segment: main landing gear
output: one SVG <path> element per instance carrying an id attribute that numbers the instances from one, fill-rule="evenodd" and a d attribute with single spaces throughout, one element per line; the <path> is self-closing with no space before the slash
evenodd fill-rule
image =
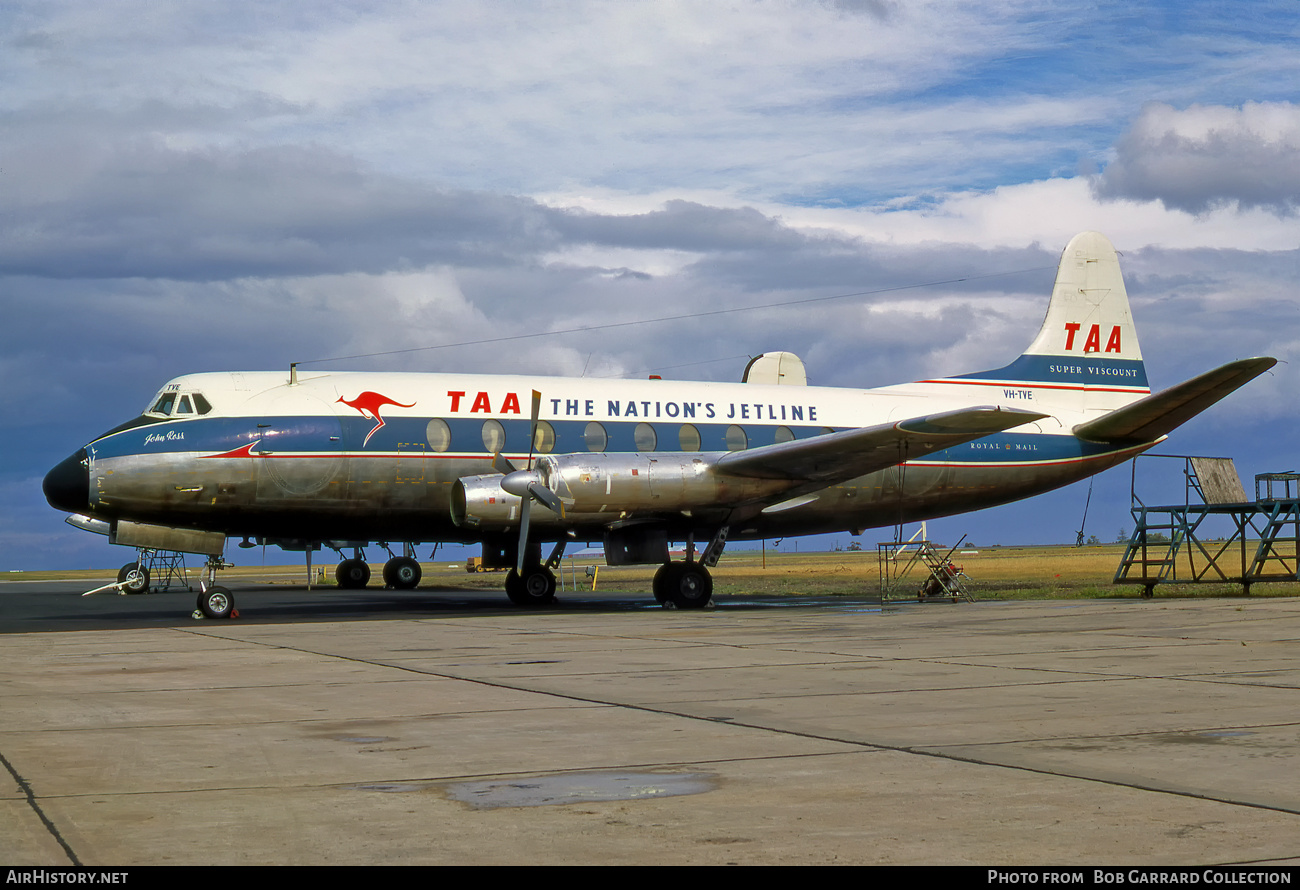
<path id="1" fill-rule="evenodd" d="M 386 544 L 381 543 L 390 556 L 382 568 L 382 577 L 386 587 L 401 590 L 416 589 L 422 577 L 422 571 L 418 562 L 414 557 L 414 547 L 409 544 L 404 545 L 404 553 L 400 556 L 394 555 Z M 364 553 L 360 547 L 353 547 L 353 557 L 341 560 L 335 570 L 335 578 L 339 589 L 364 589 L 369 584 L 372 572 L 364 557 Z"/>
<path id="2" fill-rule="evenodd" d="M 339 589 L 362 589 L 366 587 L 371 577 L 371 571 L 367 563 L 360 556 L 342 560 L 335 569 L 335 578 Z"/>
<path id="3" fill-rule="evenodd" d="M 695 561 L 694 536 L 688 536 L 686 550 L 687 558 L 680 562 L 666 562 L 656 573 L 652 582 L 653 593 L 657 601 L 664 605 L 682 609 L 699 609 L 708 606 L 712 599 L 713 581 L 708 568 L 716 565 L 725 547 L 730 527 L 724 526 L 716 531 L 702 553 L 699 562 Z"/>
<path id="4" fill-rule="evenodd" d="M 511 569 L 507 576 L 505 586 L 507 595 L 514 604 L 523 607 L 537 607 L 552 604 L 555 600 L 555 593 L 557 586 L 556 576 L 551 569 L 543 565 L 525 565 L 522 576 L 516 569 Z"/>
<path id="5" fill-rule="evenodd" d="M 414 558 L 407 556 L 392 557 L 385 563 L 382 573 L 386 586 L 396 589 L 413 589 L 418 586 L 422 576 L 422 571 L 420 565 Z"/>
<path id="6" fill-rule="evenodd" d="M 508 598 L 519 607 L 534 608 L 553 604 L 556 598 L 557 580 L 554 569 L 560 565 L 566 543 L 562 540 L 557 542 L 544 563 L 540 561 L 540 551 L 535 544 L 527 550 L 522 572 L 513 567 L 507 575 L 505 587 Z"/>
<path id="7" fill-rule="evenodd" d="M 706 607 L 711 600 L 713 589 L 713 581 L 707 567 L 690 559 L 685 561 L 665 563 L 655 574 L 652 584 L 655 599 L 662 604 L 671 605 L 680 609 L 697 609 Z"/>

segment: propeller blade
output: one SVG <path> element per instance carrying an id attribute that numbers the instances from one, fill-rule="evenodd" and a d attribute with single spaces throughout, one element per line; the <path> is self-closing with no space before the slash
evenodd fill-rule
<path id="1" fill-rule="evenodd" d="M 519 471 L 507 460 L 498 453 L 494 458 L 494 467 L 505 474 L 500 484 L 504 490 L 521 498 L 520 529 L 517 560 L 517 573 L 522 579 L 527 549 L 531 507 L 532 502 L 535 498 L 562 517 L 562 507 L 557 497 L 538 481 L 538 475 L 532 468 L 542 395 L 539 390 L 533 390 L 531 400 L 529 446 L 528 459 L 525 470 Z"/>
<path id="2" fill-rule="evenodd" d="M 503 474 L 510 474 L 516 472 L 517 468 L 512 463 L 498 452 L 493 456 L 493 468 Z"/>
<path id="3" fill-rule="evenodd" d="M 528 490 L 531 496 L 561 518 L 565 518 L 563 504 L 559 497 L 548 488 L 538 482 L 529 485 Z"/>
<path id="4" fill-rule="evenodd" d="M 531 470 L 536 440 L 536 436 L 539 418 L 542 394 L 537 390 L 533 390 L 531 400 L 530 431 L 529 441 L 530 445 L 527 467 Z"/>
<path id="5" fill-rule="evenodd" d="M 530 516 L 530 510 L 532 499 L 528 497 L 523 497 L 521 503 L 520 532 L 517 559 L 517 573 L 519 577 L 523 577 L 528 538 L 528 532 Z"/>

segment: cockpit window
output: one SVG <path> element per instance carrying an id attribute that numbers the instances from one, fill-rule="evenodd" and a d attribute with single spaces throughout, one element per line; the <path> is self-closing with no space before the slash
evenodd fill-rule
<path id="1" fill-rule="evenodd" d="M 182 417 L 197 414 L 204 415 L 212 411 L 212 406 L 204 396 L 197 392 L 189 393 L 168 392 L 161 395 L 147 414 Z"/>

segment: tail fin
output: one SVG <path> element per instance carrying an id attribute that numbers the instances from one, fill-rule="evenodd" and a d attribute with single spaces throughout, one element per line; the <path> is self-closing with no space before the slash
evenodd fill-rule
<path id="1" fill-rule="evenodd" d="M 963 375 L 955 379 L 1014 385 L 1026 384 L 1056 392 L 1061 401 L 1072 401 L 1077 409 L 1112 409 L 1150 392 L 1141 352 L 1116 251 L 1104 234 L 1085 232 L 1073 237 L 1062 253 L 1051 298 L 1042 327 L 1025 353 L 1004 368 Z"/>

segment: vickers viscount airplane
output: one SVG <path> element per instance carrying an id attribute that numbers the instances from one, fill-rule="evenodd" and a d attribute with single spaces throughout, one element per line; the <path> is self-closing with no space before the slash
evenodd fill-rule
<path id="1" fill-rule="evenodd" d="M 406 555 L 389 559 L 383 577 L 394 587 L 415 587 L 421 572 L 410 545 L 428 542 L 481 542 L 487 563 L 510 568 L 505 590 L 520 605 L 545 604 L 555 597 L 554 573 L 566 542 L 602 539 L 610 564 L 662 564 L 653 585 L 656 598 L 686 609 L 705 605 L 712 595 L 711 573 L 727 541 L 865 529 L 974 510 L 1045 492 L 1112 467 L 1155 445 L 1170 431 L 1276 364 L 1272 357 L 1240 360 L 1151 395 L 1116 253 L 1105 236 L 1084 232 L 1065 247 L 1043 327 L 1026 352 L 1004 368 L 867 390 L 807 387 L 799 360 L 783 352 L 759 357 L 739 384 L 426 373 L 194 373 L 168 382 L 142 415 L 96 438 L 54 468 L 44 480 L 45 496 L 75 524 L 108 533 L 116 544 L 207 554 L 216 566 L 229 536 L 296 549 L 404 542 Z M 205 585 L 198 606 L 212 618 L 229 615 L 234 601 L 225 588 Z M 353 557 L 337 566 L 340 587 L 365 586 L 370 569 Z M 668 542 L 685 542 L 687 559 L 670 562 Z M 540 544 L 556 544 L 544 562 Z"/>

